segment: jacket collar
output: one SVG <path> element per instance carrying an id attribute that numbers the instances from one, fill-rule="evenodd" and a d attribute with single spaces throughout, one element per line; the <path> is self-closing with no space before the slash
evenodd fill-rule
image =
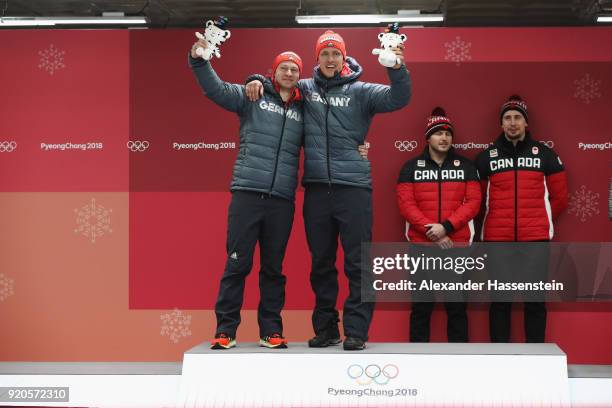
<path id="1" fill-rule="evenodd" d="M 328 89 L 346 84 L 357 80 L 362 75 L 363 71 L 362 67 L 357 62 L 353 57 L 346 57 L 344 66 L 342 71 L 331 78 L 327 78 L 321 74 L 318 64 L 313 71 L 313 77 L 317 85 L 323 88 Z"/>
<path id="2" fill-rule="evenodd" d="M 498 147 L 505 151 L 521 151 L 531 144 L 532 140 L 531 132 L 526 131 L 525 138 L 521 141 L 516 144 L 516 150 L 512 142 L 508 140 L 503 132 L 500 135 L 497 139 L 495 143 Z"/>
<path id="3" fill-rule="evenodd" d="M 266 77 L 263 84 L 265 92 L 269 94 L 273 95 L 279 99 L 286 107 L 296 102 L 301 101 L 302 96 L 297 86 L 293 88 L 293 91 L 290 98 L 287 102 L 284 102 L 280 94 L 280 87 L 276 84 L 274 82 L 270 77 Z"/>
<path id="4" fill-rule="evenodd" d="M 451 146 L 442 164 L 442 168 L 443 167 L 449 162 L 455 159 L 456 154 L 455 149 L 455 148 Z M 422 155 L 425 159 L 437 165 L 437 163 L 432 159 L 430 154 L 429 151 L 429 146 L 426 146 Z"/>

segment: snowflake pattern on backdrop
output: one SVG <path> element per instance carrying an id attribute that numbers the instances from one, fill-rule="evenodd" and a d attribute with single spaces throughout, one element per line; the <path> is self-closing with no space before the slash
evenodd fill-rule
<path id="1" fill-rule="evenodd" d="M 0 301 L 3 301 L 14 294 L 14 280 L 10 278 L 2 273 L 0 273 Z"/>
<path id="2" fill-rule="evenodd" d="M 600 212 L 598 207 L 600 194 L 587 189 L 586 185 L 582 185 L 575 193 L 570 195 L 569 208 L 568 213 L 573 214 L 580 219 L 581 222 L 585 222 L 589 218 L 599 214 Z"/>
<path id="3" fill-rule="evenodd" d="M 38 52 L 40 57 L 40 61 L 38 67 L 44 70 L 52 75 L 58 70 L 67 67 L 64 63 L 64 59 L 65 51 L 58 50 L 52 43 L 48 49 L 43 50 Z"/>
<path id="4" fill-rule="evenodd" d="M 91 203 L 82 207 L 79 209 L 74 209 L 76 216 L 76 221 L 77 227 L 74 233 L 78 233 L 90 239 L 92 243 L 95 243 L 98 238 L 108 233 L 112 233 L 111 225 L 111 217 L 112 209 L 107 209 L 101 205 L 97 204 L 95 199 L 92 198 Z"/>
<path id="5" fill-rule="evenodd" d="M 601 80 L 597 80 L 591 77 L 592 76 L 588 73 L 580 79 L 574 80 L 575 90 L 574 94 L 574 98 L 578 99 L 586 104 L 590 104 L 593 100 L 597 98 L 601 98 L 600 85 L 601 87 L 602 82 Z"/>
<path id="6" fill-rule="evenodd" d="M 160 317 L 162 324 L 160 335 L 164 336 L 168 336 L 173 343 L 178 343 L 181 338 L 190 336 L 192 334 L 190 328 L 191 320 L 192 316 L 184 313 L 178 309 L 174 309 L 171 313 L 162 314 Z"/>
<path id="7" fill-rule="evenodd" d="M 452 42 L 445 42 L 444 45 L 447 50 L 445 60 L 455 62 L 458 67 L 462 62 L 470 61 L 472 58 L 470 54 L 471 42 L 462 41 L 461 37 L 457 36 Z"/>

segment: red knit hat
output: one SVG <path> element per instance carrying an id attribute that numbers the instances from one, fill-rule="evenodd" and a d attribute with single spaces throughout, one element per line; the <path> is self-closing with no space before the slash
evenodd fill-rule
<path id="1" fill-rule="evenodd" d="M 500 122 L 503 122 L 503 117 L 506 112 L 510 110 L 516 110 L 522 114 L 526 122 L 528 122 L 528 113 L 527 106 L 524 100 L 518 95 L 512 95 L 502 106 L 500 112 Z"/>
<path id="2" fill-rule="evenodd" d="M 346 47 L 343 38 L 339 34 L 332 31 L 328 30 L 319 37 L 316 44 L 316 53 L 315 58 L 319 59 L 318 58 L 321 50 L 328 47 L 332 47 L 338 49 L 342 54 L 344 59 L 346 59 Z"/>
<path id="3" fill-rule="evenodd" d="M 445 130 L 449 131 L 454 136 L 454 130 L 451 122 L 443 108 L 437 107 L 433 109 L 430 117 L 428 119 L 425 135 L 427 139 L 434 133 L 440 130 Z"/>
<path id="4" fill-rule="evenodd" d="M 273 62 L 272 69 L 272 76 L 274 77 L 276 70 L 281 63 L 287 61 L 295 63 L 298 67 L 301 75 L 303 70 L 303 66 L 301 58 L 295 53 L 291 51 L 285 51 L 276 56 Z"/>

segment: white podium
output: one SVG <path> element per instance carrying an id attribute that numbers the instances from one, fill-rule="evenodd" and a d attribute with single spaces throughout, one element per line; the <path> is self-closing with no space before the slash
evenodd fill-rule
<path id="1" fill-rule="evenodd" d="M 210 350 L 205 343 L 185 352 L 177 407 L 395 407 L 531 407 L 569 407 L 570 403 L 566 355 L 554 344 L 526 344 L 368 343 L 367 350 L 347 352 L 338 346 L 320 349 L 308 348 L 306 344 L 291 343 L 286 350 L 271 350 L 252 344 L 240 344 L 232 350 Z"/>

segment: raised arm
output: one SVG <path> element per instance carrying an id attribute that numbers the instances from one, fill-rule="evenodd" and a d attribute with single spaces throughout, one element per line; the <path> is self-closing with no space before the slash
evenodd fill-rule
<path id="1" fill-rule="evenodd" d="M 390 112 L 400 109 L 407 105 L 410 101 L 411 97 L 411 81 L 409 72 L 404 64 L 403 45 L 393 49 L 397 56 L 399 63 L 392 68 L 387 68 L 387 72 L 390 80 L 390 85 L 385 85 L 369 83 L 364 84 L 364 95 L 366 102 L 365 106 L 370 114 Z"/>
<path id="2" fill-rule="evenodd" d="M 240 85 L 227 83 L 221 80 L 216 73 L 209 62 L 198 57 L 196 53 L 197 46 L 201 46 L 200 42 L 196 42 L 193 47 L 188 57 L 189 65 L 194 73 L 200 87 L 205 95 L 218 105 L 227 110 L 234 112 L 239 113 L 245 108 L 247 101 L 245 94 L 244 87 Z"/>

